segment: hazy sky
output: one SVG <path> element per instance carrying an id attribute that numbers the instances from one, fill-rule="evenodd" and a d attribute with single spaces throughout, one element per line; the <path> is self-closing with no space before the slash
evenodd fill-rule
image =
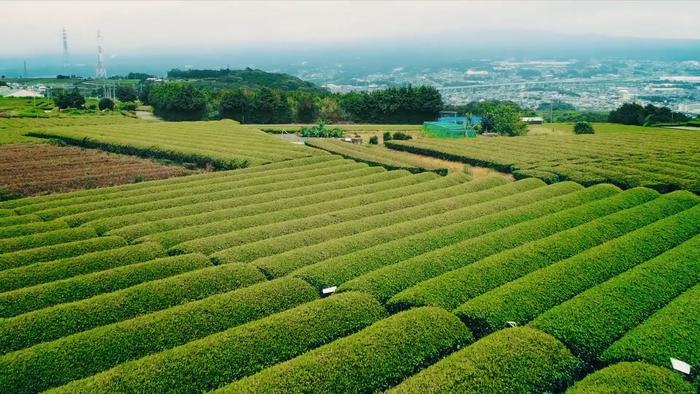
<path id="1" fill-rule="evenodd" d="M 427 35 L 440 39 L 478 36 L 479 32 L 498 30 L 524 30 L 581 35 L 592 34 L 625 37 L 684 38 L 700 38 L 700 1 L 646 1 L 455 1 L 332 2 L 312 1 L 224 2 L 184 1 L 76 2 L 62 1 L 42 2 L 20 1 L 0 2 L 0 57 L 61 53 L 60 31 L 64 25 L 68 31 L 70 52 L 94 52 L 96 31 L 101 29 L 106 53 L 113 55 L 157 50 L 170 52 L 191 49 L 217 49 L 260 45 L 273 47 L 294 45 L 303 46 L 370 42 L 374 40 L 397 40 Z"/>

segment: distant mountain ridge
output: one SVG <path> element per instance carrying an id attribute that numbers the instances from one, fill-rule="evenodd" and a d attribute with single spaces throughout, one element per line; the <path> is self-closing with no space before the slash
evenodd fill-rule
<path id="1" fill-rule="evenodd" d="M 257 69 L 246 68 L 241 70 L 221 69 L 217 70 L 207 69 L 190 69 L 186 70 L 174 69 L 168 71 L 167 77 L 171 79 L 200 80 L 210 86 L 240 88 L 238 87 L 259 88 L 265 87 L 283 91 L 306 91 L 316 93 L 327 93 L 327 90 L 313 83 L 305 81 L 297 77 L 283 73 L 273 73 L 267 72 Z"/>

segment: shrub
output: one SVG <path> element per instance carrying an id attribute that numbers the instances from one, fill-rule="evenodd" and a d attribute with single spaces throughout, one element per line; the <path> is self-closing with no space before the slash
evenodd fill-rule
<path id="1" fill-rule="evenodd" d="M 228 265 L 202 269 L 144 283 L 114 292 L 101 294 L 90 298 L 30 312 L 2 321 L 4 335 L 12 339 L 3 338 L 13 346 L 17 346 L 55 339 L 109 324 L 133 318 L 139 315 L 164 309 L 212 295 L 241 288 L 265 280 L 262 275 L 251 267 L 239 265 Z"/>
<path id="2" fill-rule="evenodd" d="M 303 281 L 287 278 L 281 280 L 265 282 L 238 290 L 216 295 L 154 313 L 142 315 L 132 319 L 61 338 L 52 342 L 46 342 L 1 358 L 0 365 L 11 367 L 15 374 L 13 381 L 17 386 L 33 390 L 40 390 L 89 376 L 108 369 L 118 364 L 159 352 L 282 311 L 313 300 L 318 297 L 316 291 Z M 23 340 L 40 341 L 20 331 Z M 23 347 L 27 344 L 14 340 L 12 344 Z"/>
<path id="3" fill-rule="evenodd" d="M 538 270 L 481 295 L 461 305 L 456 312 L 475 333 L 480 336 L 506 326 L 506 321 L 514 321 L 521 324 L 529 321 L 538 315 L 587 289 L 611 278 L 682 243 L 700 231 L 700 205 L 658 221 L 572 257 Z M 554 282 L 558 286 L 550 286 Z"/>
<path id="4" fill-rule="evenodd" d="M 621 338 L 604 351 L 601 357 L 602 362 L 607 363 L 626 361 L 642 360 L 662 367 L 671 367 L 670 356 L 688 362 L 692 367 L 692 372 L 697 375 L 697 371 L 700 367 L 700 337 L 694 333 L 700 332 L 700 284 L 696 284 L 693 288 L 686 291 L 642 323 L 628 332 Z"/>
<path id="5" fill-rule="evenodd" d="M 35 215 L 10 215 L 4 216 L 0 215 L 0 228 L 24 224 L 32 223 L 41 221 L 41 218 Z M 11 201 L 16 201 L 15 199 Z"/>
<path id="6" fill-rule="evenodd" d="M 624 192 L 614 197 L 588 204 L 577 210 L 591 219 L 570 228 L 555 232 L 548 236 L 493 255 L 475 263 L 423 282 L 396 295 L 389 302 L 390 307 L 398 309 L 418 305 L 438 305 L 452 310 L 469 299 L 533 271 L 596 246 L 691 206 L 692 201 L 661 198 L 655 199 L 656 193 L 647 189 L 636 189 Z M 546 226 L 543 222 L 534 222 L 529 225 L 520 226 L 535 232 L 541 231 L 536 226 Z M 599 212 L 598 218 L 590 217 L 591 212 Z M 569 223 L 571 218 L 562 219 Z M 577 211 L 569 211 L 575 215 Z"/>
<path id="7" fill-rule="evenodd" d="M 150 261 L 78 276 L 71 278 L 23 288 L 8 292 L 0 293 L 0 317 L 6 317 L 13 316 L 54 305 L 85 299 L 102 293 L 106 293 L 130 287 L 148 281 L 159 279 L 210 266 L 210 261 L 203 255 L 192 254 L 183 256 L 167 257 Z"/>
<path id="8" fill-rule="evenodd" d="M 369 138 L 369 144 L 373 145 L 377 145 L 378 143 L 378 137 L 375 135 L 374 135 Z"/>
<path id="9" fill-rule="evenodd" d="M 593 134 L 594 132 L 593 126 L 589 122 L 581 121 L 575 123 L 573 130 L 575 134 Z"/>
<path id="10" fill-rule="evenodd" d="M 72 382 L 55 391 L 70 393 L 78 391 L 121 392 L 133 391 L 150 392 L 163 392 L 176 390 L 183 392 L 201 392 L 211 390 L 280 362 L 294 357 L 318 346 L 357 331 L 386 316 L 383 308 L 370 296 L 358 293 L 348 293 L 319 300 L 194 341 L 172 349 L 119 365 L 112 369 L 82 380 Z M 2 377 L 0 381 L 9 383 L 4 389 L 18 387 Z M 11 377 L 17 374 L 7 368 L 0 368 Z"/>
<path id="11" fill-rule="evenodd" d="M 410 135 L 400 131 L 396 132 L 394 132 L 391 139 L 396 140 L 408 140 L 412 139 L 412 135 L 411 137 Z"/>
<path id="12" fill-rule="evenodd" d="M 180 83 L 166 83 L 151 86 L 148 98 L 148 103 L 153 106 L 155 114 L 167 120 L 174 120 L 178 121 L 187 120 L 197 120 L 202 119 L 206 111 L 206 98 L 204 94 L 201 90 L 190 84 Z"/>
<path id="13" fill-rule="evenodd" d="M 309 127 L 303 127 L 299 130 L 302 137 L 320 138 L 339 138 L 343 136 L 343 131 L 338 128 L 326 128 L 325 124 L 322 120 L 317 126 Z"/>
<path id="14" fill-rule="evenodd" d="M 84 240 L 89 238 L 93 238 L 97 235 L 93 229 L 84 227 L 82 228 L 64 228 L 42 233 L 38 233 L 10 238 L 0 239 L 0 252 L 7 253 L 27 249 L 42 247 L 74 241 Z"/>
<path id="15" fill-rule="evenodd" d="M 387 392 L 392 394 L 401 393 L 452 392 L 469 393 L 534 393 L 559 392 L 574 378 L 580 367 L 578 360 L 572 355 L 565 346 L 551 336 L 530 328 L 522 327 L 501 330 L 478 341 L 469 346 L 454 353 L 406 380 Z"/>
<path id="16" fill-rule="evenodd" d="M 217 392 L 243 393 L 276 392 L 278 391 L 318 393 L 341 392 L 376 392 L 394 385 L 429 363 L 471 341 L 471 333 L 451 314 L 439 308 L 419 308 L 389 317 L 353 335 L 338 340 L 286 362 L 278 364 L 223 388 Z"/>
<path id="17" fill-rule="evenodd" d="M 98 104 L 98 108 L 102 111 L 107 110 L 113 110 L 115 106 L 114 101 L 108 98 L 101 98 Z"/>
<path id="18" fill-rule="evenodd" d="M 621 362 L 590 374 L 566 391 L 566 394 L 611 393 L 660 393 L 693 394 L 697 392 L 692 384 L 686 381 L 678 374 L 668 369 L 655 366 L 640 362 Z"/>
<path id="19" fill-rule="evenodd" d="M 392 136 L 391 132 L 384 132 L 383 135 L 383 140 L 384 142 L 392 140 Z"/>
<path id="20" fill-rule="evenodd" d="M 8 291 L 34 285 L 69 278 L 75 276 L 145 261 L 157 258 L 165 255 L 164 249 L 155 243 L 142 243 L 142 244 L 119 247 L 112 249 L 84 254 L 80 256 L 33 264 L 17 268 L 0 271 L 0 292 Z"/>
<path id="21" fill-rule="evenodd" d="M 601 353 L 625 332 L 634 327 L 677 296 L 700 281 L 700 236 L 696 236 L 682 244 L 605 282 L 582 293 L 570 300 L 547 311 L 532 322 L 533 326 L 556 337 L 564 343 L 578 356 L 589 362 L 593 362 Z"/>
<path id="22" fill-rule="evenodd" d="M 4 239 L 7 238 L 11 238 L 28 235 L 48 232 L 53 230 L 64 229 L 68 227 L 64 221 L 58 220 L 45 222 L 38 222 L 19 223 L 12 225 L 0 226 L 0 238 Z M 23 216 L 16 216 L 19 218 Z"/>
<path id="23" fill-rule="evenodd" d="M 119 106 L 119 109 L 125 111 L 136 111 L 137 107 L 137 104 L 133 102 L 121 102 Z"/>
<path id="24" fill-rule="evenodd" d="M 569 228 L 579 225 L 596 218 L 632 205 L 636 205 L 641 201 L 635 200 L 631 202 L 614 196 L 609 199 L 597 201 L 587 204 L 590 200 L 583 198 L 580 205 L 531 220 L 517 223 L 499 230 L 430 252 L 361 276 L 340 286 L 340 290 L 362 289 L 371 293 L 385 301 L 400 292 L 421 282 L 447 272 L 467 266 L 486 257 L 548 236 Z M 649 191 L 653 196 L 648 198 L 652 198 L 657 194 Z"/>
<path id="25" fill-rule="evenodd" d="M 7 269 L 14 268 L 35 263 L 77 256 L 92 252 L 126 246 L 126 241 L 120 237 L 98 237 L 88 239 L 35 248 L 21 250 L 9 253 L 0 254 L 0 271 Z"/>

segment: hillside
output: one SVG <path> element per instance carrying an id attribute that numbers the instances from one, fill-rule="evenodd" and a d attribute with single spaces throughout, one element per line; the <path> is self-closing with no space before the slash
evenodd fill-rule
<path id="1" fill-rule="evenodd" d="M 197 80 L 202 83 L 206 83 L 206 86 L 240 88 L 240 87 L 257 88 L 265 87 L 277 90 L 286 91 L 306 91 L 318 94 L 324 94 L 329 92 L 324 88 L 291 75 L 283 73 L 273 73 L 267 72 L 257 69 L 246 68 L 241 70 L 219 69 L 221 70 L 200 70 L 194 69 L 186 70 L 172 69 L 167 74 L 168 78 L 173 79 Z"/>

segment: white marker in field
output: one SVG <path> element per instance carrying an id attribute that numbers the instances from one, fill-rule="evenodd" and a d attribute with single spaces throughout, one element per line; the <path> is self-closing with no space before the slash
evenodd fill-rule
<path id="1" fill-rule="evenodd" d="M 327 296 L 334 293 L 337 289 L 337 286 L 332 286 L 334 287 L 330 287 L 322 289 L 322 295 Z"/>
<path id="2" fill-rule="evenodd" d="M 506 323 L 511 327 L 517 327 L 517 323 L 514 321 L 507 321 Z"/>
<path id="3" fill-rule="evenodd" d="M 679 360 L 674 358 L 670 358 L 672 365 L 673 369 L 683 373 L 687 375 L 689 375 L 691 371 L 691 365 L 681 360 Z"/>

